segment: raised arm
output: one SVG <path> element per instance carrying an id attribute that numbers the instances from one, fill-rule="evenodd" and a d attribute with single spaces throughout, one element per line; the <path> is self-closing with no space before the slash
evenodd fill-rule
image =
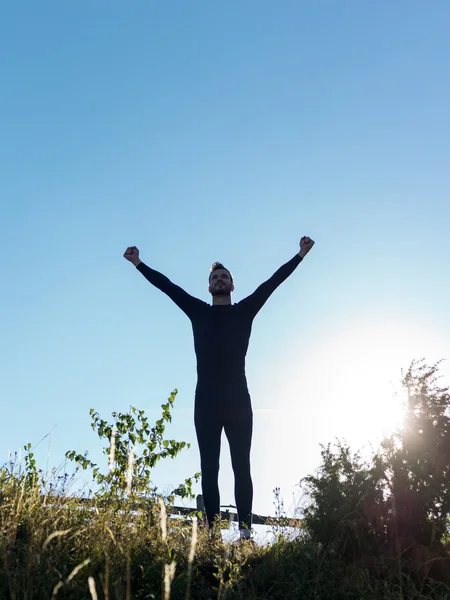
<path id="1" fill-rule="evenodd" d="M 290 276 L 309 251 L 310 251 L 315 242 L 308 237 L 305 236 L 300 239 L 300 250 L 295 256 L 277 270 L 272 277 L 258 287 L 255 292 L 240 302 L 239 304 L 244 305 L 253 318 L 256 315 L 276 288 Z"/>
<path id="2" fill-rule="evenodd" d="M 139 251 L 137 247 L 128 247 L 123 256 L 136 267 L 148 281 L 163 292 L 173 300 L 177 305 L 188 317 L 192 316 L 196 309 L 202 302 L 202 301 L 190 295 L 181 288 L 173 283 L 164 275 L 150 267 L 140 260 L 139 255 Z"/>

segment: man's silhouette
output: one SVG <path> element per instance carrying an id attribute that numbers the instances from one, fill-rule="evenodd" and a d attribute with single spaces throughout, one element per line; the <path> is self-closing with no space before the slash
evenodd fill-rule
<path id="1" fill-rule="evenodd" d="M 305 236 L 300 239 L 300 252 L 276 271 L 273 276 L 257 288 L 254 293 L 237 303 L 231 305 L 231 294 L 234 289 L 232 273 L 220 263 L 214 263 L 210 270 L 208 291 L 212 294 L 212 305 L 190 295 L 162 274 L 143 263 L 139 257 L 139 251 L 135 246 L 127 248 L 123 256 L 132 263 L 150 283 L 168 295 L 189 318 L 192 324 L 197 362 L 197 384 L 195 394 L 195 425 L 201 461 L 203 500 L 210 528 L 220 511 L 218 480 L 220 448 L 222 428 L 228 438 L 235 481 L 235 496 L 241 537 L 249 538 L 252 521 L 252 509 L 253 491 L 250 469 L 250 453 L 252 433 L 252 407 L 246 379 L 245 362 L 251 331 L 253 319 L 272 293 L 294 270 L 314 245 L 314 241 Z"/>

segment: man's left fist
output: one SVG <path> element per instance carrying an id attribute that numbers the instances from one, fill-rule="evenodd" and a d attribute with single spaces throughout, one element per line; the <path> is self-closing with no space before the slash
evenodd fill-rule
<path id="1" fill-rule="evenodd" d="M 310 238 L 306 236 L 303 236 L 300 241 L 300 250 L 299 255 L 303 257 L 310 251 L 313 246 L 315 242 Z"/>

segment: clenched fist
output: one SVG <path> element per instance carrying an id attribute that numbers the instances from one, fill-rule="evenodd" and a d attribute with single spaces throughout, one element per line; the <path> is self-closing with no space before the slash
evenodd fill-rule
<path id="1" fill-rule="evenodd" d="M 313 246 L 315 242 L 310 238 L 306 236 L 303 236 L 300 241 L 300 248 L 299 255 L 303 258 L 310 251 Z"/>
<path id="2" fill-rule="evenodd" d="M 141 262 L 139 256 L 139 251 L 137 247 L 133 246 L 127 248 L 123 256 L 129 261 L 136 266 Z"/>

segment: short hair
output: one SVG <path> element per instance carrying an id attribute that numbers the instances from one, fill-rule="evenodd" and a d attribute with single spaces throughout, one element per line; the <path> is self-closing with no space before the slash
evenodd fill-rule
<path id="1" fill-rule="evenodd" d="M 232 274 L 222 263 L 218 262 L 214 262 L 211 267 L 210 270 L 209 280 L 211 280 L 211 276 L 214 271 L 219 269 L 223 269 L 227 271 L 230 277 L 231 283 L 232 285 L 233 283 L 233 278 Z"/>

